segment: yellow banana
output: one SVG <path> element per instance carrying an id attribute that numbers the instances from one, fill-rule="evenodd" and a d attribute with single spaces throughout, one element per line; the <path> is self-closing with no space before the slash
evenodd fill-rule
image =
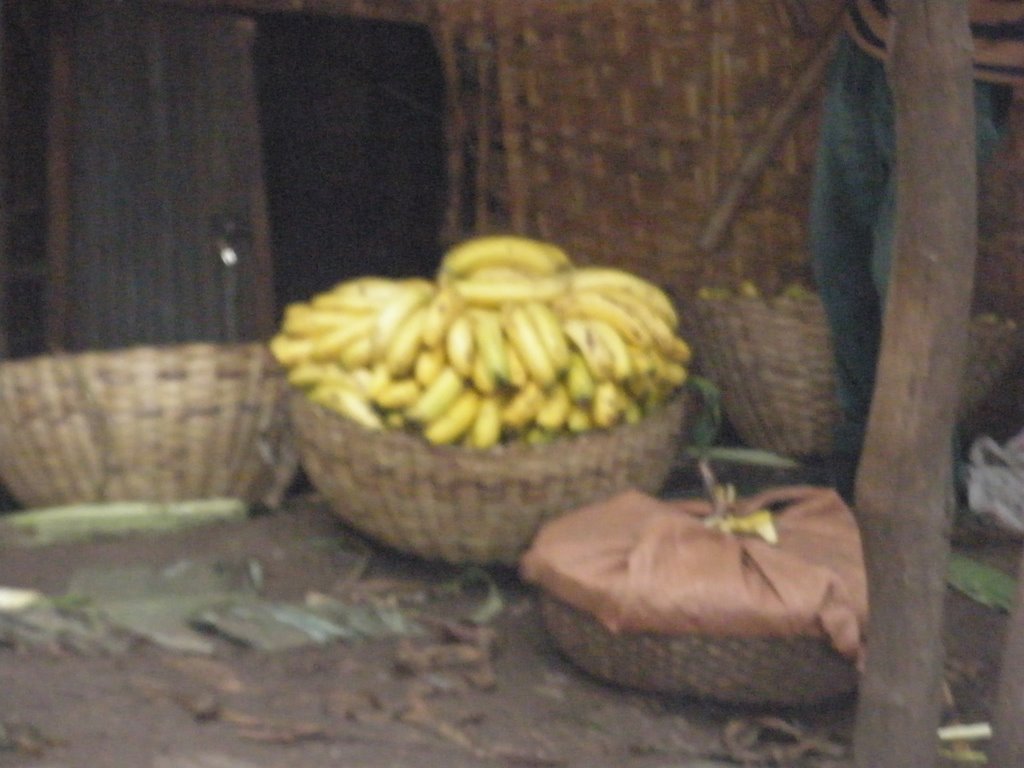
<path id="1" fill-rule="evenodd" d="M 569 346 L 561 322 L 549 304 L 537 301 L 532 301 L 524 304 L 525 311 L 535 329 L 540 340 L 557 372 L 562 373 L 569 364 Z"/>
<path id="2" fill-rule="evenodd" d="M 327 374 L 327 370 L 332 366 L 328 364 L 309 362 L 303 362 L 289 369 L 287 373 L 287 380 L 290 385 L 302 389 L 308 389 L 316 386 L 322 382 Z"/>
<path id="3" fill-rule="evenodd" d="M 480 402 L 474 422 L 469 431 L 468 440 L 469 445 L 478 449 L 487 449 L 500 441 L 502 428 L 502 420 L 501 416 L 502 408 L 498 397 L 483 397 Z"/>
<path id="4" fill-rule="evenodd" d="M 565 386 L 557 383 L 546 394 L 545 400 L 535 416 L 536 425 L 546 431 L 552 433 L 561 430 L 565 424 L 572 404 L 571 398 Z"/>
<path id="5" fill-rule="evenodd" d="M 415 379 L 424 387 L 429 386 L 445 366 L 446 360 L 446 352 L 443 346 L 422 348 L 416 359 L 413 374 Z"/>
<path id="6" fill-rule="evenodd" d="M 676 335 L 677 322 L 671 322 L 657 312 L 640 296 L 623 291 L 612 291 L 604 294 L 607 299 L 618 304 L 637 319 L 655 345 L 661 350 L 670 348 Z"/>
<path id="7" fill-rule="evenodd" d="M 525 367 L 520 357 L 512 345 L 506 345 L 506 353 L 508 361 L 508 369 L 509 371 L 508 382 L 510 386 L 516 389 L 522 388 L 528 380 L 528 375 Z"/>
<path id="8" fill-rule="evenodd" d="M 461 311 L 464 303 L 461 297 L 450 287 L 440 287 L 429 302 L 423 324 L 423 343 L 428 347 L 434 347 L 440 345 L 445 340 L 447 332 L 451 324 Z"/>
<path id="9" fill-rule="evenodd" d="M 533 279 L 519 281 L 504 279 L 475 279 L 471 278 L 453 280 L 450 285 L 466 302 L 477 306 L 498 307 L 505 304 L 535 300 L 542 301 L 551 301 L 566 292 L 566 279 L 562 274 L 537 277 Z"/>
<path id="10" fill-rule="evenodd" d="M 515 235 L 500 234 L 474 237 L 455 245 L 444 254 L 440 267 L 442 272 L 460 276 L 471 274 L 483 268 L 494 267 L 511 267 L 536 275 L 548 275 L 572 265 L 565 251 L 551 243 Z"/>
<path id="11" fill-rule="evenodd" d="M 373 325 L 373 317 L 367 316 L 350 320 L 330 331 L 319 335 L 313 338 L 312 359 L 319 361 L 335 361 L 339 359 L 342 352 L 347 346 L 370 333 Z"/>
<path id="12" fill-rule="evenodd" d="M 378 430 L 383 428 L 384 424 L 379 415 L 372 406 L 360 393 L 346 386 L 335 384 L 331 384 L 318 387 L 310 392 L 309 396 L 312 401 L 322 405 L 354 421 L 369 429 Z"/>
<path id="13" fill-rule="evenodd" d="M 565 376 L 565 383 L 571 399 L 574 403 L 589 403 L 593 396 L 595 383 L 589 367 L 579 351 L 573 351 L 570 356 L 569 366 Z"/>
<path id="14" fill-rule="evenodd" d="M 669 361 L 663 368 L 662 373 L 664 379 L 672 388 L 680 386 L 688 379 L 688 371 L 684 365 Z"/>
<path id="15" fill-rule="evenodd" d="M 494 374 L 483 355 L 479 354 L 474 356 L 473 367 L 470 378 L 475 389 L 480 393 L 484 395 L 490 395 L 496 392 L 498 384 Z"/>
<path id="16" fill-rule="evenodd" d="M 292 367 L 307 362 L 312 358 L 313 340 L 308 338 L 293 338 L 281 333 L 271 338 L 269 347 L 272 354 L 283 367 Z"/>
<path id="17" fill-rule="evenodd" d="M 472 375 L 475 353 L 476 354 L 473 330 L 468 317 L 464 314 L 460 314 L 454 319 L 449 328 L 446 337 L 446 353 L 449 364 L 462 376 L 468 377 Z"/>
<path id="18" fill-rule="evenodd" d="M 573 291 L 584 292 L 590 290 L 601 292 L 621 290 L 641 298 L 674 329 L 678 324 L 678 316 L 672 301 L 662 289 L 653 283 L 631 272 L 611 267 L 581 267 L 571 272 L 569 279 Z"/>
<path id="19" fill-rule="evenodd" d="M 569 432 L 575 434 L 585 432 L 593 428 L 594 426 L 590 410 L 580 405 L 573 405 L 567 415 L 566 426 Z"/>
<path id="20" fill-rule="evenodd" d="M 465 389 L 465 381 L 462 376 L 451 367 L 446 366 L 430 385 L 425 388 L 418 398 L 404 414 L 409 420 L 420 423 L 428 423 L 437 418 L 451 406 Z"/>
<path id="21" fill-rule="evenodd" d="M 285 334 L 295 337 L 308 337 L 317 336 L 334 330 L 346 324 L 352 315 L 348 313 L 335 311 L 314 309 L 309 303 L 296 303 L 288 305 L 285 309 L 281 329 Z"/>
<path id="22" fill-rule="evenodd" d="M 527 430 L 524 436 L 525 442 L 530 445 L 541 445 L 549 443 L 556 438 L 556 434 L 536 425 Z"/>
<path id="23" fill-rule="evenodd" d="M 599 320 L 613 327 L 629 344 L 640 347 L 649 346 L 652 342 L 651 335 L 637 317 L 625 306 L 602 294 L 594 291 L 573 292 L 557 302 L 555 306 L 560 316 L 564 318 L 570 317 Z"/>
<path id="24" fill-rule="evenodd" d="M 615 380 L 622 381 L 628 378 L 632 371 L 632 358 L 628 346 L 616 329 L 604 321 L 596 319 L 590 319 L 582 321 L 589 325 L 602 345 L 607 349 L 610 354 L 612 362 L 612 375 Z"/>
<path id="25" fill-rule="evenodd" d="M 375 313 L 403 289 L 401 281 L 390 278 L 371 276 L 364 276 L 347 280 L 337 284 L 327 291 L 314 296 L 311 303 L 318 309 L 332 310 L 355 313 Z"/>
<path id="26" fill-rule="evenodd" d="M 531 423 L 544 402 L 544 392 L 536 382 L 531 380 L 521 389 L 510 397 L 502 410 L 502 421 L 503 425 L 515 430 L 521 430 Z"/>
<path id="27" fill-rule="evenodd" d="M 389 410 L 399 410 L 407 408 L 417 401 L 423 390 L 419 382 L 411 378 L 391 380 L 379 388 L 373 395 L 373 400 L 379 407 Z"/>
<path id="28" fill-rule="evenodd" d="M 484 309 L 477 309 L 468 313 L 468 319 L 473 330 L 474 344 L 477 357 L 482 359 L 484 364 L 490 372 L 491 378 L 501 383 L 506 383 L 509 379 L 509 363 L 501 317 L 496 310 Z"/>
<path id="29" fill-rule="evenodd" d="M 625 403 L 623 415 L 626 422 L 630 424 L 635 424 L 642 420 L 644 416 L 644 409 L 641 403 L 634 399 L 627 399 Z"/>
<path id="30" fill-rule="evenodd" d="M 557 378 L 558 373 L 534 326 L 533 326 L 522 304 L 506 306 L 503 316 L 503 324 L 510 343 L 517 353 L 531 379 L 545 388 Z"/>
<path id="31" fill-rule="evenodd" d="M 690 362 L 692 358 L 692 351 L 689 345 L 685 340 L 678 336 L 673 336 L 671 340 L 661 350 L 668 360 L 679 364 L 684 365 Z"/>
<path id="32" fill-rule="evenodd" d="M 601 381 L 596 384 L 591 413 L 594 425 L 601 428 L 606 428 L 615 425 L 623 414 L 626 398 L 616 384 L 610 381 Z"/>
<path id="33" fill-rule="evenodd" d="M 573 318 L 565 321 L 563 325 L 566 334 L 589 368 L 591 375 L 596 381 L 612 379 L 615 374 L 615 362 L 612 356 L 612 352 L 604 344 L 592 326 L 592 322 Z"/>
<path id="34" fill-rule="evenodd" d="M 473 425 L 479 408 L 481 398 L 479 394 L 471 389 L 464 389 L 451 406 L 435 419 L 429 422 L 424 428 L 423 433 L 427 440 L 435 444 L 450 444 L 462 437 Z"/>
<path id="35" fill-rule="evenodd" d="M 376 316 L 372 332 L 374 353 L 379 357 L 383 357 L 405 319 L 429 301 L 434 291 L 433 286 L 410 280 L 405 283 L 405 287 L 388 301 Z"/>
<path id="36" fill-rule="evenodd" d="M 406 316 L 394 333 L 389 344 L 385 349 L 383 358 L 387 365 L 392 376 L 404 376 L 412 370 L 422 343 L 425 316 L 427 311 L 426 304 L 421 304 Z"/>
<path id="37" fill-rule="evenodd" d="M 368 336 L 362 336 L 353 340 L 339 352 L 338 358 L 345 369 L 351 370 L 368 366 L 373 362 L 373 346 L 372 339 Z"/>

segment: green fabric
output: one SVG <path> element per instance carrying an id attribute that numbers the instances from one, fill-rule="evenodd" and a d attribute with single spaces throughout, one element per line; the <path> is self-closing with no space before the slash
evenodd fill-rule
<path id="1" fill-rule="evenodd" d="M 835 435 L 834 453 L 849 474 L 853 472 L 860 455 L 874 386 L 881 332 L 882 310 L 889 277 L 895 215 L 894 162 L 895 146 L 894 109 L 883 63 L 860 50 L 848 37 L 841 41 L 830 72 L 825 100 L 812 194 L 809 228 L 812 264 L 818 290 L 825 306 L 835 349 L 841 419 Z M 1010 92 L 1003 86 L 976 82 L 977 150 L 980 163 L 990 157 L 1005 131 Z M 846 480 L 852 488 L 852 473 Z"/>

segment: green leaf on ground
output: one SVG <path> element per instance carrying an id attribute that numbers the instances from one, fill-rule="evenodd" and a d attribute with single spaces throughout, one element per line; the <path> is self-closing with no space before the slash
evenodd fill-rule
<path id="1" fill-rule="evenodd" d="M 959 553 L 951 553 L 947 578 L 950 586 L 980 604 L 1007 612 L 1011 610 L 1014 603 L 1016 591 L 1016 580 L 1006 573 Z"/>

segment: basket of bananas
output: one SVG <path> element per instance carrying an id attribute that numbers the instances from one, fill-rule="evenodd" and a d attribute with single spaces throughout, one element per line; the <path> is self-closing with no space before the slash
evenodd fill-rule
<path id="1" fill-rule="evenodd" d="M 720 387 L 724 412 L 744 444 L 792 456 L 821 456 L 830 453 L 833 429 L 840 417 L 833 351 L 824 309 L 817 294 L 794 284 L 773 297 L 763 296 L 754 284 L 744 280 L 738 290 L 702 288 L 688 307 L 686 326 L 699 348 L 698 368 Z M 972 318 L 958 413 L 962 421 L 971 415 L 983 401 L 997 380 L 1007 371 L 1019 347 L 1020 333 L 1014 321 L 983 313 Z"/>
<path id="2" fill-rule="evenodd" d="M 566 252 L 549 243 L 506 234 L 469 239 L 446 252 L 435 279 L 358 277 L 286 309 L 280 333 L 270 342 L 292 385 L 291 410 L 299 457 L 309 478 L 341 519 L 389 546 L 427 558 L 458 562 L 513 562 L 545 519 L 631 486 L 656 492 L 676 463 L 687 420 L 689 347 L 677 332 L 677 314 L 669 298 L 653 284 L 620 269 L 573 267 Z"/>
<path id="3" fill-rule="evenodd" d="M 110 501 L 172 501 L 220 497 L 240 498 L 246 501 L 276 503 L 298 468 L 287 419 L 285 374 L 261 342 L 237 344 L 195 343 L 44 356 L 0 362 L 0 479 L 19 503 L 27 507 Z"/>

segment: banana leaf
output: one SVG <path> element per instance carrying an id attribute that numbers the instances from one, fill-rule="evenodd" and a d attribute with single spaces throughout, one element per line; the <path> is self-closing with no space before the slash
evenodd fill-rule
<path id="1" fill-rule="evenodd" d="M 1003 611 L 1008 613 L 1013 608 L 1017 588 L 1015 579 L 1003 572 L 959 553 L 952 553 L 949 562 L 947 579 L 950 586 L 980 604 Z"/>

